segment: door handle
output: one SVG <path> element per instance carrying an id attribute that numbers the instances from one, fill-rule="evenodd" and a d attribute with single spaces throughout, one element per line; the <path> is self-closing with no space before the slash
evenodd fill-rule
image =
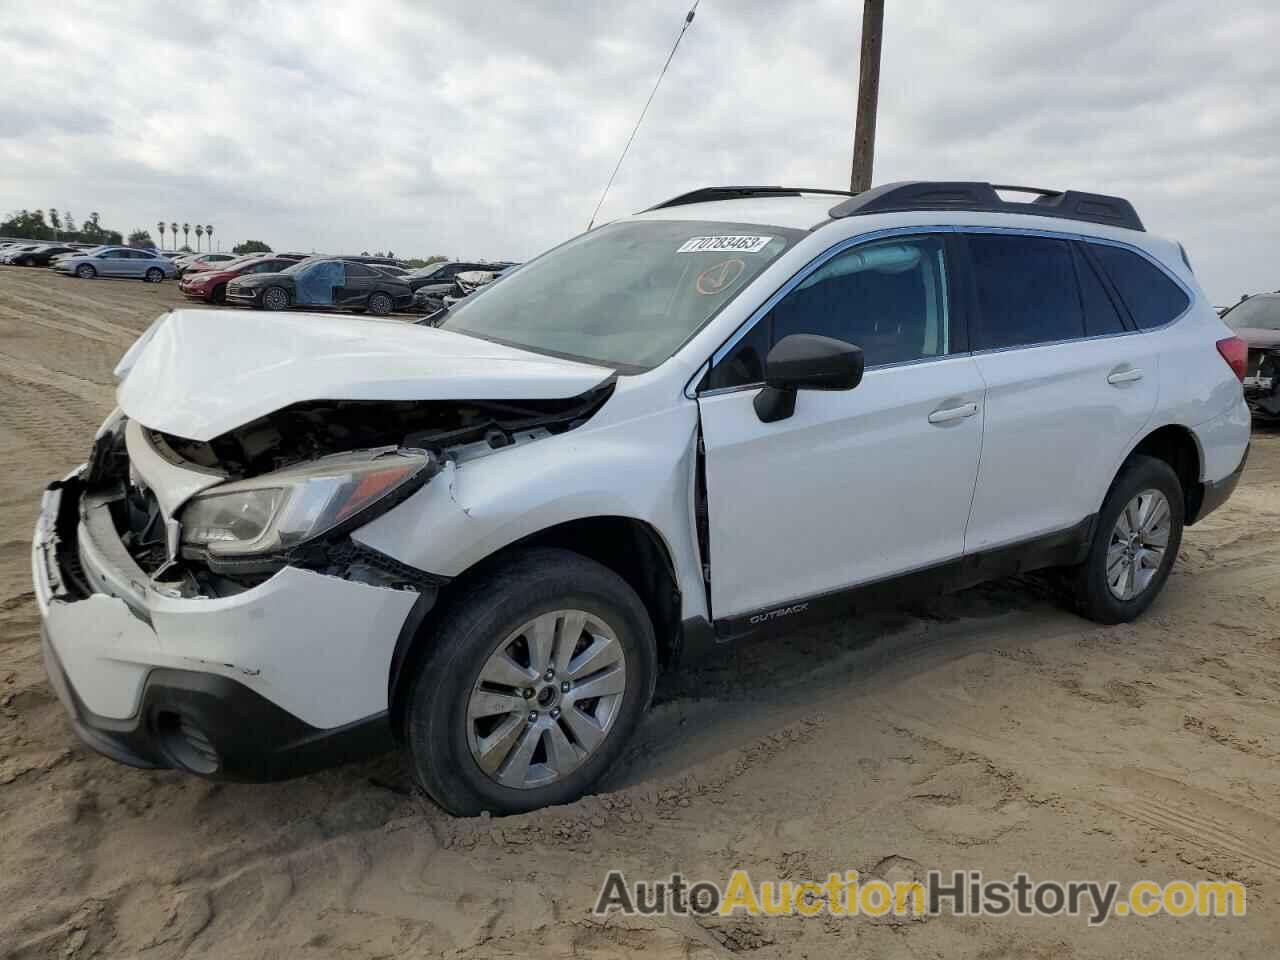
<path id="1" fill-rule="evenodd" d="M 957 406 L 936 410 L 930 413 L 927 421 L 932 424 L 942 424 L 974 416 L 978 411 L 978 405 L 975 401 Z"/>
<path id="2" fill-rule="evenodd" d="M 1118 385 L 1141 380 L 1144 376 L 1143 372 L 1140 368 L 1130 367 L 1126 369 L 1114 371 L 1108 375 L 1107 382 L 1112 385 Z"/>

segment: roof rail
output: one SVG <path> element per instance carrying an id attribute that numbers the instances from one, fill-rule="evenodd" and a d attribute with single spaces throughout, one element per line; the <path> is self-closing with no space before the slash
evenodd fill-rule
<path id="1" fill-rule="evenodd" d="M 978 182 L 945 182 L 907 181 L 882 185 L 858 194 L 830 209 L 829 214 L 834 220 L 850 216 L 897 212 L 947 210 L 1027 214 L 1089 222 L 1141 231 L 1145 228 L 1132 204 L 1124 198 L 1069 190 L 1065 191 Z M 1000 190 L 1031 194 L 1036 198 L 1028 202 L 1005 201 L 997 194 Z"/>
<path id="2" fill-rule="evenodd" d="M 755 197 L 786 197 L 813 194 L 852 197 L 856 195 L 848 191 L 814 188 L 800 188 L 776 186 L 719 186 L 700 188 L 677 196 L 649 208 L 641 212 L 646 212 L 688 204 Z"/>

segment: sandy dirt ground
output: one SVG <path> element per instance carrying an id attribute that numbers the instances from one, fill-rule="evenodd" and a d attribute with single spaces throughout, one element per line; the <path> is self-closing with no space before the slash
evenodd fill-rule
<path id="1" fill-rule="evenodd" d="M 569 806 L 508 819 L 452 819 L 414 791 L 396 756 L 281 785 L 216 785 L 175 773 L 131 771 L 77 745 L 42 672 L 27 543 L 41 486 L 84 458 L 94 428 L 113 405 L 110 371 L 117 357 L 159 312 L 180 299 L 173 284 L 77 280 L 0 267 L 0 885 L 0 956 L 17 958 L 194 957 L 721 958 L 914 958 L 1271 957 L 1280 941 L 1280 435 L 1258 429 L 1245 480 L 1229 505 L 1187 534 L 1179 564 L 1162 598 L 1138 624 L 1103 629 L 1066 612 L 1034 581 L 990 585 L 914 611 L 835 624 L 749 643 L 699 671 L 667 680 L 628 760 L 602 794 Z M 606 870 L 620 867 L 633 879 L 684 875 L 722 881 L 741 866 L 758 878 L 823 879 L 832 870 L 900 880 L 934 868 L 1064 879 L 1237 879 L 1248 886 L 1247 918 L 1114 919 L 1099 930 L 1071 918 L 783 919 L 593 918 L 591 908 Z"/>

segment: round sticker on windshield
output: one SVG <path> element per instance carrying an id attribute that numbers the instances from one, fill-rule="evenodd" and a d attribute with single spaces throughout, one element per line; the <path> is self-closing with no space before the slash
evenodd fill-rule
<path id="1" fill-rule="evenodd" d="M 745 262 L 737 257 L 721 262 L 705 270 L 699 274 L 696 280 L 696 288 L 699 294 L 706 295 L 713 295 L 721 293 L 735 282 L 745 269 Z"/>

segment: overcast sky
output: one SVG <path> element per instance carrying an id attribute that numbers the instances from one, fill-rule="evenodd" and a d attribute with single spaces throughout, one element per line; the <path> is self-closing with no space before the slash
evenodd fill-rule
<path id="1" fill-rule="evenodd" d="M 252 237 L 284 249 L 354 252 L 389 248 L 400 254 L 523 259 L 582 230 L 690 3 L 683 0 L 465 2 L 155 3 L 0 2 L 0 211 L 55 207 L 123 231 L 167 221 L 212 223 L 222 248 Z M 1131 198 L 1150 229 L 1184 241 L 1202 281 L 1217 303 L 1280 283 L 1280 4 L 1133 0 L 978 3 L 889 0 L 886 18 L 875 183 L 904 179 L 978 179 L 1115 193 Z M 601 214 L 605 221 L 696 186 L 725 182 L 847 187 L 862 3 L 849 0 L 704 0 Z"/>

